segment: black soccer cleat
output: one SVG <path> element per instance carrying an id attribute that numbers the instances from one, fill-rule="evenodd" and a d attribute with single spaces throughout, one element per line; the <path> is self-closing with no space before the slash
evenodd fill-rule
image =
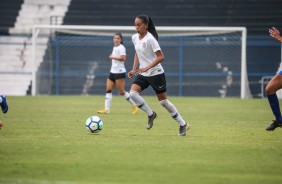
<path id="1" fill-rule="evenodd" d="M 148 130 L 152 128 L 153 126 L 153 122 L 156 117 L 157 119 L 157 115 L 156 112 L 153 111 L 153 114 L 150 116 L 148 116 L 148 121 L 147 128 Z"/>
<path id="2" fill-rule="evenodd" d="M 282 128 L 282 121 L 280 120 L 273 120 L 273 123 L 269 125 L 266 129 L 268 131 L 272 131 L 276 129 L 278 127 Z"/>
<path id="3" fill-rule="evenodd" d="M 185 136 L 186 135 L 186 131 L 189 129 L 189 125 L 187 123 L 183 126 L 180 126 L 179 130 L 179 134 L 177 135 L 181 136 Z"/>

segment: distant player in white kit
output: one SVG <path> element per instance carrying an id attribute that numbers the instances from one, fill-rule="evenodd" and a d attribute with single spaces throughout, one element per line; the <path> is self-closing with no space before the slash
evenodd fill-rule
<path id="1" fill-rule="evenodd" d="M 126 73 L 126 69 L 124 63 L 126 59 L 126 49 L 123 44 L 122 35 L 121 33 L 116 33 L 113 39 L 114 45 L 112 53 L 109 57 L 112 63 L 110 73 L 107 80 L 106 87 L 105 104 L 104 109 L 99 110 L 98 113 L 102 114 L 106 114 L 110 113 L 110 108 L 112 101 L 112 91 L 114 87 L 116 87 L 118 91 L 132 106 L 132 114 L 134 115 L 137 113 L 138 109 L 134 102 L 131 98 L 129 93 L 124 89 L 125 83 Z"/>
<path id="2" fill-rule="evenodd" d="M 132 70 L 128 73 L 128 77 L 131 78 L 135 75 L 137 75 L 131 87 L 130 92 L 131 97 L 138 107 L 144 111 L 148 114 L 148 121 L 147 128 L 148 130 L 152 128 L 154 119 L 157 117 L 157 113 L 152 110 L 145 101 L 140 95 L 139 93 L 148 87 L 151 86 L 154 90 L 158 98 L 160 104 L 169 112 L 173 119 L 177 121 L 180 127 L 178 136 L 186 136 L 186 130 L 189 126 L 182 118 L 180 114 L 174 105 L 167 99 L 166 88 L 166 81 L 163 67 L 160 63 L 164 60 L 164 56 L 159 45 L 158 41 L 158 35 L 153 22 L 151 18 L 146 15 L 140 15 L 135 18 L 135 26 L 137 33 L 132 36 L 132 41 L 134 45 L 136 53 L 135 52 L 134 62 Z"/>

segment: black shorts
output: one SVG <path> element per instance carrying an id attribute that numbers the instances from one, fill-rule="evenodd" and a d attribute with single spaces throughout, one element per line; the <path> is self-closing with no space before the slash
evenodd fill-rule
<path id="1" fill-rule="evenodd" d="M 152 87 L 156 93 L 156 94 L 160 94 L 166 92 L 166 84 L 165 73 L 153 76 L 148 76 L 148 77 L 141 75 L 137 75 L 133 83 L 134 84 L 138 84 L 136 85 L 140 86 L 142 91 L 148 87 L 149 85 L 152 86 Z"/>
<path id="2" fill-rule="evenodd" d="M 108 77 L 108 79 L 115 83 L 116 80 L 119 79 L 125 79 L 126 77 L 126 73 L 110 73 Z"/>

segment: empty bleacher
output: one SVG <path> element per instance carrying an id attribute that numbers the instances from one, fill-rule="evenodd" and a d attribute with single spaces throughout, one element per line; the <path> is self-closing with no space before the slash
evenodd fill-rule
<path id="1" fill-rule="evenodd" d="M 1 0 L 0 3 L 0 15 L 1 19 L 0 24 L 0 35 L 8 35 L 9 33 L 9 28 L 14 26 L 18 13 L 24 0 Z"/>
<path id="2" fill-rule="evenodd" d="M 102 0 L 73 0 L 64 19 L 64 24 L 91 25 L 124 25 L 129 26 L 134 25 L 134 18 L 139 14 L 146 14 L 152 17 L 157 26 L 218 26 L 231 27 L 240 26 L 247 27 L 248 32 L 247 51 L 248 75 L 249 75 L 251 90 L 255 97 L 260 95 L 261 91 L 259 82 L 264 75 L 274 75 L 280 62 L 280 52 L 279 43 L 268 36 L 268 28 L 275 26 L 282 29 L 282 0 L 216 0 L 212 1 L 204 0 L 158 0 L 154 1 L 148 0 L 139 1 L 135 0 L 123 0 L 119 1 L 111 0 L 106 1 Z M 264 47 L 261 43 L 267 43 Z"/>
<path id="3" fill-rule="evenodd" d="M 1 17 L 0 26 L 0 72 L 1 76 L 0 81 L 0 93 L 11 95 L 26 95 L 30 88 L 34 63 L 32 63 L 31 46 L 31 35 L 33 24 L 50 24 L 50 16 L 64 16 L 70 0 L 63 0 L 58 2 L 51 0 L 40 1 L 34 0 L 15 0 L 11 1 L 7 0 L 1 0 L 0 5 L 0 13 Z M 38 51 L 39 56 L 43 57 L 45 50 Z"/>
<path id="4" fill-rule="evenodd" d="M 31 29 L 34 24 L 49 24 L 52 16 L 64 17 L 63 22 L 59 22 L 68 25 L 124 25 L 129 26 L 134 25 L 134 18 L 139 14 L 146 14 L 152 17 L 157 26 L 225 26 L 229 27 L 240 26 L 245 26 L 248 30 L 248 36 L 247 59 L 250 82 L 252 93 L 258 94 L 260 89 L 258 82 L 262 75 L 268 75 L 276 72 L 280 62 L 280 53 L 279 44 L 268 36 L 268 28 L 274 26 L 282 28 L 282 0 L 216 0 L 212 1 L 204 0 L 145 0 L 141 1 L 133 0 L 71 0 L 73 1 L 65 0 L 60 1 L 50 0 L 41 1 L 35 0 L 0 0 L 0 13 L 1 17 L 0 26 L 0 35 L 5 36 L 1 41 L 5 40 L 0 46 L 0 72 L 2 77 L 1 86 L 5 83 L 8 87 L 13 85 L 9 72 L 16 72 L 17 75 L 31 73 L 32 64 L 30 62 L 31 55 L 30 40 Z M 26 79 L 29 81 L 27 87 L 23 88 L 23 92 L 13 94 L 26 94 L 26 90 L 30 84 L 30 79 Z M 268 45 L 264 49 L 260 44 L 267 41 Z M 20 82 L 25 85 L 26 82 Z"/>
<path id="5" fill-rule="evenodd" d="M 248 28 L 248 34 L 252 35 L 265 34 L 267 28 L 273 26 L 282 27 L 282 12 L 281 14 L 282 1 L 278 0 L 216 0 L 212 1 L 204 0 L 177 0 L 173 1 L 169 0 L 155 0 L 157 1 L 145 0 L 141 1 L 135 0 L 123 0 L 119 1 L 111 0 L 106 1 L 102 0 L 72 0 L 67 13 L 64 20 L 64 24 L 89 25 L 133 25 L 135 16 L 139 14 L 146 14 L 152 17 L 157 26 L 240 26 L 244 26 Z"/>

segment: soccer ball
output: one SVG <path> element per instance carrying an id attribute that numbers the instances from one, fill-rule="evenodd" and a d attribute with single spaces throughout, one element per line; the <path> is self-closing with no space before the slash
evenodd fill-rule
<path id="1" fill-rule="evenodd" d="M 90 116 L 86 121 L 86 129 L 93 133 L 96 133 L 102 130 L 103 126 L 103 124 L 102 119 L 97 116 Z"/>

